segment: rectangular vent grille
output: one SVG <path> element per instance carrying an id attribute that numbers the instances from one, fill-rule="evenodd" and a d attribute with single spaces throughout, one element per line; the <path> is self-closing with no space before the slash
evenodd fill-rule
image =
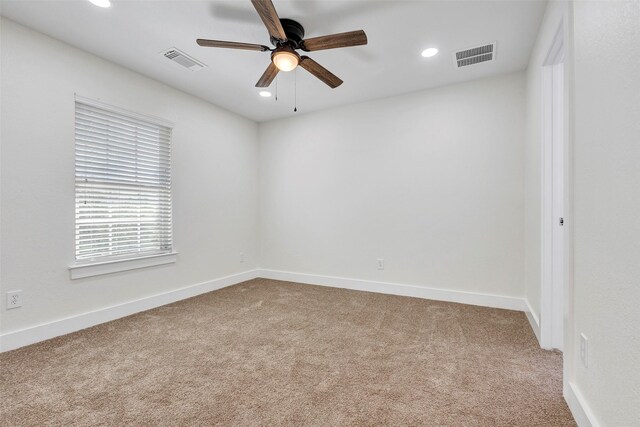
<path id="1" fill-rule="evenodd" d="M 163 56 L 182 66 L 193 71 L 195 71 L 204 68 L 206 65 L 197 60 L 176 48 L 172 48 L 163 52 Z"/>
<path id="2" fill-rule="evenodd" d="M 454 58 L 457 66 L 459 68 L 476 64 L 483 62 L 491 61 L 495 60 L 495 42 L 490 44 L 488 44 L 467 49 L 461 51 L 455 52 Z"/>

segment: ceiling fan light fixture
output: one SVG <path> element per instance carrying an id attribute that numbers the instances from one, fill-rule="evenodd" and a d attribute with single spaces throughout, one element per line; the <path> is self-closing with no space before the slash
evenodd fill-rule
<path id="1" fill-rule="evenodd" d="M 277 49 L 272 56 L 272 61 L 275 66 L 281 71 L 286 72 L 291 71 L 297 67 L 300 61 L 299 55 L 292 49 L 287 47 Z"/>
<path id="2" fill-rule="evenodd" d="M 259 88 L 269 87 L 280 71 L 287 72 L 294 70 L 299 66 L 333 89 L 341 85 L 343 81 L 335 75 L 306 55 L 300 56 L 295 50 L 302 50 L 306 52 L 355 46 L 362 46 L 368 43 L 367 36 L 363 30 L 359 30 L 304 39 L 305 29 L 298 21 L 279 17 L 273 4 L 272 0 L 250 0 L 256 11 L 263 22 L 269 34 L 271 42 L 275 49 L 259 44 L 207 39 L 195 39 L 198 46 L 209 47 L 235 49 L 265 52 L 271 52 L 270 61 L 267 67 L 255 85 Z"/>

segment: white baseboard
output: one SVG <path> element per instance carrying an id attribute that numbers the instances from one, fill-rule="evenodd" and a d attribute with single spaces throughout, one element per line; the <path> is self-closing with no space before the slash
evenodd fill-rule
<path id="1" fill-rule="evenodd" d="M 332 287 L 388 294 L 413 297 L 481 306 L 521 311 L 528 311 L 524 298 L 513 297 L 471 292 L 448 290 L 412 285 L 364 280 L 329 276 L 307 274 L 265 269 L 258 269 L 258 277 L 271 279 Z"/>
<path id="2" fill-rule="evenodd" d="M 537 339 L 539 344 L 541 343 L 540 338 L 540 324 L 539 319 L 529 302 L 525 297 L 525 303 L 527 308 L 526 315 L 528 320 L 535 335 Z"/>
<path id="3" fill-rule="evenodd" d="M 109 307 L 41 324 L 20 330 L 10 332 L 0 335 L 0 352 L 8 351 L 83 329 L 130 315 L 192 297 L 256 278 L 258 270 L 252 270 L 192 285 L 160 294 L 155 295 Z"/>
<path id="4" fill-rule="evenodd" d="M 595 418 L 578 387 L 574 383 L 565 381 L 563 389 L 563 394 L 566 402 L 578 426 L 579 427 L 599 427 L 600 425 Z"/>
<path id="5" fill-rule="evenodd" d="M 259 277 L 271 279 L 357 290 L 395 295 L 406 296 L 528 312 L 529 310 L 526 300 L 522 298 L 433 288 L 411 285 L 298 273 L 264 269 L 257 269 L 196 284 L 160 294 L 89 312 L 41 324 L 0 335 L 0 352 L 8 351 L 134 314 Z"/>
<path id="6" fill-rule="evenodd" d="M 413 297 L 520 311 L 525 312 L 534 332 L 539 340 L 539 320 L 526 299 L 514 297 L 424 287 L 413 285 L 373 281 L 263 269 L 256 269 L 212 280 L 113 306 L 45 323 L 0 335 L 0 352 L 8 351 L 80 330 L 195 296 L 260 277 L 269 279 L 387 294 Z M 576 385 L 570 382 L 564 382 L 564 397 L 579 427 L 600 427 Z"/>

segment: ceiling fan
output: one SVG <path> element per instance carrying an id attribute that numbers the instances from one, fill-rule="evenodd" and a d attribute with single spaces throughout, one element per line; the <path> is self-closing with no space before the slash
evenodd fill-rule
<path id="1" fill-rule="evenodd" d="M 212 47 L 259 51 L 271 51 L 271 62 L 256 84 L 255 87 L 268 87 L 275 78 L 279 71 L 290 71 L 300 66 L 332 88 L 338 87 L 344 81 L 307 56 L 298 54 L 295 50 L 302 50 L 306 52 L 362 45 L 367 45 L 367 36 L 363 30 L 354 31 L 312 38 L 304 40 L 304 27 L 296 21 L 289 19 L 280 19 L 271 0 L 250 0 L 267 29 L 269 33 L 271 42 L 275 48 L 257 44 L 203 39 L 197 39 L 197 44 L 204 47 Z"/>

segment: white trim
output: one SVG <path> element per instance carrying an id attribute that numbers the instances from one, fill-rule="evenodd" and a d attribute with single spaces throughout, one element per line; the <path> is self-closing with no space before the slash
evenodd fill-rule
<path id="1" fill-rule="evenodd" d="M 172 128 L 174 127 L 174 123 L 170 121 L 160 117 L 140 113 L 106 103 L 102 101 L 89 98 L 74 94 L 75 101 L 83 104 L 103 109 L 112 112 L 120 114 L 161 126 Z"/>
<path id="2" fill-rule="evenodd" d="M 553 213 L 552 209 L 553 203 L 552 159 L 552 152 L 551 148 L 553 135 L 549 124 L 553 120 L 552 110 L 548 108 L 548 99 L 553 90 L 551 74 L 548 66 L 543 66 L 542 79 L 542 131 L 541 164 L 542 168 L 541 181 L 541 240 L 540 253 L 541 257 L 540 308 L 540 316 L 542 320 L 540 331 L 540 343 L 543 348 L 551 349 L 551 328 L 547 319 L 551 319 L 552 282 L 553 274 L 552 268 L 553 262 L 552 240 L 553 232 Z"/>
<path id="3" fill-rule="evenodd" d="M 564 244 L 566 228 L 559 225 L 559 218 L 564 218 L 564 190 L 565 184 L 564 171 L 565 167 L 564 158 L 564 148 L 565 142 L 563 137 L 564 131 L 564 92 L 563 85 L 564 65 L 562 61 L 553 66 L 553 89 L 554 93 L 553 100 L 554 117 L 553 124 L 554 139 L 553 148 L 553 212 L 553 267 L 551 321 L 552 325 L 551 342 L 553 347 L 563 351 L 564 347 L 563 332 L 564 328 L 565 308 L 563 295 L 565 287 L 564 272 L 565 256 Z"/>
<path id="4" fill-rule="evenodd" d="M 556 133 L 558 120 L 565 127 L 564 112 L 567 104 L 563 104 L 561 111 L 557 111 L 556 98 L 558 94 L 556 72 L 558 65 L 564 62 L 564 25 L 561 21 L 552 40 L 545 60 L 542 67 L 542 121 L 541 178 L 541 278 L 540 321 L 540 345 L 546 349 L 564 349 L 562 333 L 563 329 L 564 292 L 566 285 L 561 276 L 567 255 L 560 243 L 566 234 L 566 226 L 562 228 L 563 237 L 557 236 L 558 228 L 557 221 L 561 215 L 567 223 L 566 209 L 560 216 L 558 209 L 558 200 L 554 201 L 554 187 L 566 187 L 565 175 L 554 177 L 554 150 L 559 141 L 565 148 L 566 140 Z M 561 88 L 563 102 L 565 98 L 564 90 Z M 566 170 L 566 161 L 561 167 Z M 562 119 L 558 116 L 559 112 L 563 115 Z"/>
<path id="5" fill-rule="evenodd" d="M 579 389 L 574 383 L 565 381 L 563 389 L 563 394 L 569 408 L 578 426 L 579 427 L 598 427 L 600 426 Z"/>
<path id="6" fill-rule="evenodd" d="M 156 254 L 140 257 L 126 259 L 112 260 L 90 263 L 77 263 L 69 266 L 70 275 L 71 279 L 76 279 L 130 270 L 160 265 L 177 262 L 177 252 L 172 252 L 163 254 Z"/>
<path id="7" fill-rule="evenodd" d="M 532 329 L 537 339 L 540 345 L 540 324 L 539 319 L 537 315 L 531 306 L 529 300 L 525 298 L 525 303 L 527 308 L 526 315 Z"/>
<path id="8" fill-rule="evenodd" d="M 413 285 L 373 281 L 263 269 L 257 269 L 204 282 L 159 294 L 41 324 L 20 330 L 10 332 L 0 335 L 0 352 L 15 349 L 137 313 L 215 290 L 260 277 L 270 279 L 380 293 L 421 298 L 527 312 L 528 308 L 526 300 L 522 298 L 470 292 L 440 289 Z"/>
<path id="9" fill-rule="evenodd" d="M 168 304 L 253 279 L 257 277 L 257 270 L 250 270 L 245 272 L 232 275 L 196 284 L 159 294 L 96 310 L 41 324 L 20 330 L 10 332 L 0 335 L 0 352 L 11 350 L 70 333 L 103 323 Z"/>
<path id="10" fill-rule="evenodd" d="M 563 21 L 561 20 L 556 30 L 556 34 L 555 34 L 550 46 L 546 57 L 544 61 L 543 66 L 554 65 L 564 60 L 564 38 Z"/>
<path id="11" fill-rule="evenodd" d="M 520 311 L 527 311 L 527 306 L 523 298 L 462 291 L 448 290 L 414 285 L 382 282 L 357 279 L 299 273 L 265 269 L 259 269 L 258 277 L 269 279 L 286 281 L 332 287 L 363 291 L 413 297 L 481 306 Z"/>
<path id="12" fill-rule="evenodd" d="M 527 300 L 522 298 L 423 287 L 412 285 L 372 281 L 263 269 L 256 269 L 204 282 L 144 298 L 45 323 L 0 335 L 0 352 L 8 351 L 70 333 L 202 294 L 257 278 L 264 278 L 356 290 L 437 300 L 521 311 L 525 311 L 535 333 L 538 319 Z M 600 427 L 577 386 L 569 382 L 564 382 L 564 397 L 579 427 Z"/>

